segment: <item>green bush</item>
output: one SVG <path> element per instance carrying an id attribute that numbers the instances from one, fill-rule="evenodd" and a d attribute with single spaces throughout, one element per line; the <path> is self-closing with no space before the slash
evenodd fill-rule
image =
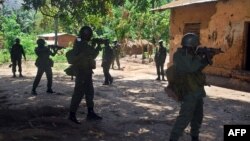
<path id="1" fill-rule="evenodd" d="M 2 64 L 10 61 L 10 55 L 8 50 L 6 49 L 0 49 L 0 64 Z"/>
<path id="2" fill-rule="evenodd" d="M 36 36 L 31 34 L 26 34 L 22 33 L 19 38 L 20 38 L 21 42 L 22 46 L 23 45 L 26 55 L 31 55 L 29 56 L 35 55 L 34 50 L 37 45 L 36 44 Z"/>

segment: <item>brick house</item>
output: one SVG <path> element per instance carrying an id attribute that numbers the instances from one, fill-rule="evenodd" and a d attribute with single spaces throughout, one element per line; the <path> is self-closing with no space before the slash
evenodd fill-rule
<path id="1" fill-rule="evenodd" d="M 206 68 L 205 71 L 208 74 L 212 74 L 222 76 L 237 78 L 244 80 L 250 81 L 250 0 L 176 0 L 158 8 L 152 9 L 154 11 L 163 11 L 169 9 L 171 13 L 170 18 L 170 62 L 168 66 L 172 64 L 173 58 L 173 54 L 177 49 L 180 45 L 181 40 L 184 34 L 188 32 L 193 32 L 199 35 L 201 44 L 203 46 L 205 46 L 217 48 L 221 48 L 225 53 L 217 55 L 213 59 L 213 65 Z"/>
<path id="2" fill-rule="evenodd" d="M 68 47 L 73 44 L 75 40 L 77 37 L 74 35 L 69 34 L 65 33 L 59 33 L 57 34 L 58 38 L 58 45 L 64 47 Z M 48 45 L 53 45 L 55 41 L 55 33 L 47 33 L 49 34 L 44 34 L 38 35 L 38 38 L 41 38 L 45 40 Z"/>

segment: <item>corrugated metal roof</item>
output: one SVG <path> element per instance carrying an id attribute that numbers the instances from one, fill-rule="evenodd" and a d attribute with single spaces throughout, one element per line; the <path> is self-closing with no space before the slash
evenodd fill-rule
<path id="1" fill-rule="evenodd" d="M 174 1 L 173 1 L 167 4 L 157 8 L 153 9 L 150 10 L 153 11 L 164 11 L 164 10 L 173 8 L 178 7 L 190 5 L 195 4 L 202 3 L 211 2 L 215 2 L 219 0 L 176 0 Z"/>
<path id="2" fill-rule="evenodd" d="M 55 33 L 48 33 L 44 34 L 38 35 L 38 37 L 54 37 L 55 35 Z M 67 34 L 68 33 L 57 33 L 57 36 L 59 36 Z"/>

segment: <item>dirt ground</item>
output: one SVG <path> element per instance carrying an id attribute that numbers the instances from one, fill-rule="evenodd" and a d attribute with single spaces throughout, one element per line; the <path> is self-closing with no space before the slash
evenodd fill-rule
<path id="1" fill-rule="evenodd" d="M 44 75 L 37 90 L 38 95 L 33 97 L 30 93 L 36 72 L 36 68 L 31 60 L 23 63 L 23 78 L 12 78 L 12 73 L 7 64 L 0 66 L 0 141 L 119 141 L 167 141 L 179 110 L 180 104 L 169 98 L 163 91 L 163 87 L 167 85 L 167 81 L 156 81 L 155 68 L 154 63 L 141 64 L 139 59 L 127 57 L 121 60 L 121 65 L 123 70 L 110 70 L 115 82 L 109 86 L 103 86 L 103 74 L 100 65 L 100 59 L 96 59 L 98 67 L 94 71 L 95 103 L 95 110 L 105 119 L 97 122 L 90 122 L 86 121 L 86 111 L 85 100 L 83 100 L 78 110 L 77 116 L 83 124 L 77 125 L 67 120 L 69 105 L 74 86 L 74 82 L 63 71 L 68 64 L 56 63 L 53 69 L 54 74 L 53 79 L 53 89 L 57 92 L 54 94 L 46 94 L 46 77 Z M 241 81 L 232 79 L 212 76 L 208 76 L 208 82 L 213 85 L 206 87 L 207 96 L 204 100 L 204 118 L 200 135 L 201 141 L 223 141 L 223 125 L 232 124 L 250 124 L 250 103 L 249 84 Z M 190 128 L 187 127 L 180 141 L 190 141 L 189 132 Z"/>

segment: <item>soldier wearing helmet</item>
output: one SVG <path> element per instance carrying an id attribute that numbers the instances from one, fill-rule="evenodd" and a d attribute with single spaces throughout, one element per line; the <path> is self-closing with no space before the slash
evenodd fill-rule
<path id="1" fill-rule="evenodd" d="M 32 92 L 33 95 L 37 95 L 36 89 L 39 83 L 44 72 L 45 72 L 47 79 L 47 93 L 54 93 L 54 91 L 52 89 L 52 74 L 53 60 L 49 57 L 51 56 L 55 56 L 55 55 L 57 52 L 57 50 L 55 50 L 51 51 L 48 47 L 45 46 L 46 43 L 44 39 L 38 39 L 37 41 L 37 45 L 39 45 L 35 48 L 35 52 L 37 56 L 37 58 L 35 64 L 38 69 L 37 72 L 35 79 L 33 83 Z"/>
<path id="2" fill-rule="evenodd" d="M 205 83 L 205 76 L 202 71 L 208 64 L 207 59 L 195 54 L 195 51 L 200 43 L 199 38 L 196 34 L 192 33 L 188 33 L 183 36 L 181 43 L 182 47 L 183 48 L 179 48 L 174 54 L 173 59 L 173 66 L 175 70 L 176 78 L 174 78 L 175 82 L 174 83 L 176 92 L 178 93 L 179 99 L 181 102 L 181 107 L 180 111 L 170 135 L 170 141 L 177 141 L 183 132 L 186 127 L 190 124 L 191 128 L 191 135 L 192 141 L 199 141 L 199 130 L 201 126 L 203 117 L 203 98 L 206 94 L 204 89 Z"/>
<path id="3" fill-rule="evenodd" d="M 80 29 L 79 33 L 79 37 L 75 40 L 73 47 L 73 58 L 72 65 L 73 65 L 75 69 L 74 71 L 76 75 L 74 93 L 73 93 L 70 105 L 70 111 L 68 119 L 75 123 L 80 124 L 76 117 L 76 113 L 80 103 L 84 95 L 85 95 L 86 104 L 88 109 L 87 120 L 100 120 L 103 118 L 99 116 L 94 112 L 94 100 L 93 102 L 94 95 L 94 91 L 93 82 L 92 78 L 93 70 L 96 67 L 95 60 L 101 49 L 99 43 L 97 47 L 96 46 L 96 42 L 91 40 L 93 33 L 92 29 L 88 26 L 84 26 Z"/>
<path id="4" fill-rule="evenodd" d="M 26 59 L 25 53 L 23 47 L 20 43 L 20 39 L 18 38 L 15 39 L 15 44 L 11 47 L 10 52 L 12 65 L 12 69 L 13 77 L 16 77 L 16 67 L 18 64 L 19 77 L 23 77 L 22 72 L 22 65 L 21 67 L 22 61 L 22 57 L 23 55 L 25 61 Z"/>
<path id="5" fill-rule="evenodd" d="M 157 72 L 158 78 L 157 76 L 156 80 L 161 80 L 160 76 L 162 76 L 162 80 L 165 81 L 164 74 L 164 65 L 167 55 L 167 50 L 163 45 L 163 40 L 160 40 L 159 43 L 159 49 L 156 51 L 155 56 L 155 61 Z"/>

